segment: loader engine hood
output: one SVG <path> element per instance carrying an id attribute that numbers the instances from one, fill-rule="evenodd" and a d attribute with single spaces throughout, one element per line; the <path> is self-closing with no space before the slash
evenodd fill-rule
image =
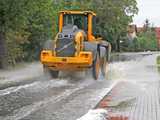
<path id="1" fill-rule="evenodd" d="M 73 57 L 75 54 L 76 50 L 75 45 L 76 45 L 75 38 L 76 33 L 79 31 L 78 27 L 74 25 L 67 25 L 65 26 L 64 26 L 61 33 L 58 33 L 57 37 L 55 50 L 56 54 L 56 56 L 61 57 Z"/>

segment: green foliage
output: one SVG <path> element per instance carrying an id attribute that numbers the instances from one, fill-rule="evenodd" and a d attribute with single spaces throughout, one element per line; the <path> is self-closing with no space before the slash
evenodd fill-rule
<path id="1" fill-rule="evenodd" d="M 121 49 L 120 47 L 121 51 L 127 52 L 126 51 L 132 52 L 131 51 L 133 52 L 138 51 L 138 47 L 139 47 L 137 38 L 132 39 L 128 39 L 128 37 L 124 37 L 121 41 L 122 41 L 121 45 Z"/>
<path id="2" fill-rule="evenodd" d="M 152 51 L 156 51 L 158 48 L 157 43 L 157 39 L 155 33 L 154 29 L 153 31 L 152 28 L 147 28 L 150 30 L 143 32 L 139 33 L 137 38 L 132 39 L 134 40 L 129 40 L 127 37 L 124 39 L 122 44 L 121 45 L 121 51 L 134 51 L 132 52 L 141 51 L 149 51 L 147 50 Z"/>
<path id="3" fill-rule="evenodd" d="M 34 10 L 30 16 L 28 18 L 27 29 L 25 30 L 29 32 L 30 33 L 31 33 L 29 37 L 28 35 L 28 41 L 23 44 L 22 43 L 23 49 L 23 51 L 27 51 L 24 58 L 27 60 L 32 61 L 30 60 L 35 60 L 39 59 L 40 52 L 42 48 L 45 41 L 49 39 L 52 39 L 53 35 L 53 30 L 52 32 L 53 25 L 52 27 L 54 16 L 54 12 L 51 11 L 54 11 L 52 1 L 41 0 L 36 2 Z"/>
<path id="4" fill-rule="evenodd" d="M 157 42 L 157 40 L 155 30 L 151 25 L 148 19 L 147 20 L 146 18 L 145 23 L 143 27 L 144 31 L 139 34 L 138 36 L 137 43 L 138 45 L 136 49 L 139 51 L 144 51 L 148 50 L 155 51 L 158 49 Z"/>
<path id="5" fill-rule="evenodd" d="M 21 61 L 23 58 L 24 52 L 23 54 L 22 46 L 21 48 L 20 43 L 23 38 L 24 41 L 24 37 L 20 37 L 22 36 L 17 33 L 11 32 L 12 31 L 8 32 L 6 36 L 8 37 L 6 37 L 7 49 L 8 49 L 7 52 L 8 60 L 9 64 L 14 65 L 15 65 L 17 61 Z"/>
<path id="6" fill-rule="evenodd" d="M 53 1 L 51 0 L 1 0 L 0 2 L 0 25 L 1 31 L 2 29 L 5 34 L 6 42 L 7 42 L 8 54 L 8 62 L 13 61 L 14 64 L 20 57 L 24 58 L 24 60 L 31 60 L 37 58 L 38 58 L 39 54 L 38 55 L 37 51 L 40 51 L 41 47 L 45 40 L 50 39 L 51 39 L 53 33 L 52 30 L 53 27 L 52 24 L 54 13 L 53 5 Z M 20 41 L 18 40 L 19 38 L 17 37 L 21 37 Z"/>
<path id="7" fill-rule="evenodd" d="M 58 30 L 58 11 L 63 10 L 92 10 L 96 12 L 99 18 L 98 25 L 97 23 L 97 28 L 100 28 L 102 30 L 102 34 L 104 38 L 112 43 L 113 48 L 117 49 L 117 43 L 119 42 L 119 38 L 125 35 L 127 26 L 132 20 L 133 15 L 137 13 L 136 0 L 119 0 L 121 1 L 113 0 L 99 0 L 101 1 L 95 0 L 0 0 L 0 32 L 3 31 L 5 35 L 8 51 L 7 53 L 10 63 L 14 64 L 19 61 L 24 60 L 30 61 L 31 60 L 39 59 L 39 54 L 42 47 L 45 41 L 50 39 L 54 39 L 55 36 Z"/>
<path id="8" fill-rule="evenodd" d="M 95 5 L 95 10 L 96 10 L 98 15 L 100 19 L 100 26 L 103 30 L 103 37 L 105 38 L 112 43 L 112 48 L 117 50 L 118 49 L 119 39 L 121 36 L 122 38 L 125 32 L 126 34 L 127 27 L 130 22 L 132 22 L 133 15 L 137 13 L 138 9 L 137 11 L 136 3 L 137 4 L 135 0 L 122 0 L 118 1 L 108 0 L 96 1 L 96 0 L 94 1 Z"/>
<path id="9" fill-rule="evenodd" d="M 157 50 L 157 41 L 156 36 L 154 31 L 149 30 L 149 31 L 142 33 L 141 32 L 139 36 L 138 37 L 138 46 L 137 50 L 141 51 L 150 50 L 154 50 L 152 51 Z"/>
<path id="10" fill-rule="evenodd" d="M 137 33 L 137 37 L 133 39 L 130 37 L 129 36 L 127 37 L 123 40 L 122 40 L 123 42 L 121 46 L 121 50 L 124 51 L 134 51 L 132 52 L 139 51 L 149 51 L 147 50 L 155 51 L 159 48 L 158 47 L 156 35 L 155 28 L 152 26 L 151 25 L 148 19 L 146 19 L 144 23 L 142 31 L 139 33 Z"/>

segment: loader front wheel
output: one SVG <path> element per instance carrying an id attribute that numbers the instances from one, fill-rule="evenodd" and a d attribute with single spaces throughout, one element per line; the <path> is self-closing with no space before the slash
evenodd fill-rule
<path id="1" fill-rule="evenodd" d="M 95 80 L 97 80 L 99 76 L 100 70 L 100 58 L 98 54 L 97 53 L 95 60 L 93 61 L 92 70 L 92 75 Z"/>
<path id="2" fill-rule="evenodd" d="M 55 71 L 50 69 L 46 66 L 43 66 L 44 74 L 48 76 L 51 76 L 53 78 L 58 78 L 59 72 L 60 71 Z"/>
<path id="3" fill-rule="evenodd" d="M 50 70 L 50 74 L 52 78 L 58 78 L 59 72 L 60 71 L 56 71 Z"/>

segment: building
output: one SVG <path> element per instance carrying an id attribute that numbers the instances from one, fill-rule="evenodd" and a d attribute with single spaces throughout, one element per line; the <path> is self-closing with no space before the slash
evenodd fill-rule
<path id="1" fill-rule="evenodd" d="M 129 25 L 127 29 L 128 34 L 127 35 L 130 41 L 131 40 L 132 40 L 137 37 L 137 26 L 135 25 Z"/>

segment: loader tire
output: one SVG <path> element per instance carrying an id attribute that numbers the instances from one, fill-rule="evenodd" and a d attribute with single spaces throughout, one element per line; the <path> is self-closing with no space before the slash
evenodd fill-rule
<path id="1" fill-rule="evenodd" d="M 44 74 L 47 76 L 51 76 L 53 78 L 58 78 L 59 72 L 59 71 L 50 70 L 47 66 L 43 66 Z"/>
<path id="2" fill-rule="evenodd" d="M 52 78 L 58 78 L 59 72 L 60 71 L 56 71 L 50 70 L 50 74 Z"/>
<path id="3" fill-rule="evenodd" d="M 104 78 L 105 76 L 106 78 L 108 64 L 107 57 L 106 56 L 102 58 L 101 68 L 101 72 Z"/>
<path id="4" fill-rule="evenodd" d="M 99 78 L 100 68 L 100 58 L 98 53 L 97 52 L 95 60 L 93 61 L 92 70 L 92 75 L 95 80 L 97 80 Z"/>

